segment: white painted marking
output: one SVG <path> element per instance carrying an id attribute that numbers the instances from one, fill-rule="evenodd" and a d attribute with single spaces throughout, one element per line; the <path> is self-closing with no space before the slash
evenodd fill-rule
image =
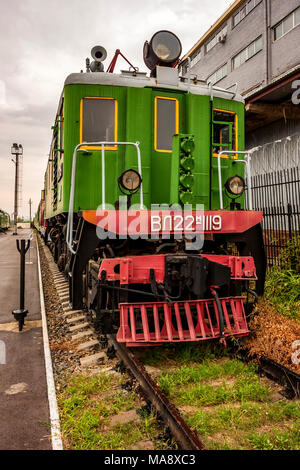
<path id="1" fill-rule="evenodd" d="M 5 392 L 6 395 L 13 395 L 27 391 L 29 387 L 27 383 L 21 382 L 23 383 L 19 383 L 11 385 Z"/>
<path id="2" fill-rule="evenodd" d="M 29 321 L 27 320 L 23 328 L 22 332 L 19 332 L 18 325 L 18 323 L 16 322 L 5 323 L 0 324 L 0 331 L 15 332 L 19 334 L 25 333 L 27 331 L 34 328 L 41 328 L 42 326 L 42 321 L 40 320 L 33 320 Z"/>
<path id="3" fill-rule="evenodd" d="M 53 372 L 51 356 L 48 333 L 46 316 L 41 272 L 39 252 L 37 238 L 36 240 L 37 253 L 38 265 L 38 271 L 40 294 L 40 299 L 42 322 L 43 340 L 44 348 L 44 352 L 46 371 L 46 375 L 48 392 L 48 396 L 50 416 L 51 425 L 52 447 L 53 450 L 63 450 L 63 445 L 61 437 L 60 423 L 57 402 Z"/>
<path id="4" fill-rule="evenodd" d="M 0 340 L 0 365 L 5 365 L 6 363 L 6 345 L 4 341 L 2 340 Z"/>

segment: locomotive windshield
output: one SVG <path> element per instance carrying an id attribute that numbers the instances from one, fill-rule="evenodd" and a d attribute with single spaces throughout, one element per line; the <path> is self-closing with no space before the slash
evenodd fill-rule
<path id="1" fill-rule="evenodd" d="M 81 142 L 96 142 L 100 141 L 109 142 L 114 142 L 117 140 L 116 129 L 116 100 L 111 98 L 85 98 L 82 100 L 81 131 Z"/>

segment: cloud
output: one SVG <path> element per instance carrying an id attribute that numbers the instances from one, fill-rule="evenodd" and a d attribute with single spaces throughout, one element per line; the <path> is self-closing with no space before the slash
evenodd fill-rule
<path id="1" fill-rule="evenodd" d="M 0 30 L 1 34 L 0 51 L 0 207 L 12 213 L 13 207 L 14 166 L 11 161 L 10 148 L 13 142 L 23 143 L 24 151 L 23 184 L 23 207 L 21 213 L 27 215 L 29 211 L 27 201 L 32 198 L 36 209 L 40 196 L 51 138 L 51 129 L 65 78 L 69 73 L 78 72 L 85 67 L 85 58 L 90 55 L 90 49 L 97 44 L 102 45 L 108 50 L 107 67 L 116 49 L 120 48 L 132 63 L 145 71 L 142 56 L 143 43 L 159 29 L 171 29 L 181 38 L 184 53 L 190 48 L 230 4 L 231 0 L 152 0 L 148 2 L 117 0 L 49 0 L 11 0 L 1 3 Z M 115 71 L 128 67 L 121 59 Z"/>

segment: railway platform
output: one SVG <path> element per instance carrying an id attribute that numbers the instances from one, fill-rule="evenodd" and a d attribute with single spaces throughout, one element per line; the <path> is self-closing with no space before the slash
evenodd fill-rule
<path id="1" fill-rule="evenodd" d="M 30 238 L 31 230 L 19 230 L 17 237 L 10 232 L 0 236 L 0 450 L 7 450 L 48 450 L 52 449 L 51 436 L 51 429 L 43 337 L 37 252 L 35 236 L 31 241 L 30 256 L 30 265 L 29 262 L 29 251 L 26 255 L 25 307 L 29 312 L 25 320 L 25 325 L 22 332 L 18 332 L 18 325 L 12 314 L 13 310 L 19 308 L 19 291 L 20 257 L 16 245 L 16 238 Z"/>

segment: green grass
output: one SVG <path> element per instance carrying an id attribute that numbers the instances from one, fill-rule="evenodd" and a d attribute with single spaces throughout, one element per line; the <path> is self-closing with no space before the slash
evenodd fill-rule
<path id="1" fill-rule="evenodd" d="M 253 450 L 300 450 L 300 426 L 296 424 L 284 430 L 275 430 L 268 433 L 263 432 L 250 434 L 247 439 Z"/>
<path id="2" fill-rule="evenodd" d="M 225 407 L 221 406 L 216 408 L 210 412 L 198 411 L 191 415 L 187 415 L 186 418 L 190 426 L 197 430 L 200 435 L 207 436 L 215 434 L 221 429 L 228 431 L 248 431 L 250 427 L 257 428 L 271 424 L 278 424 L 290 419 L 300 419 L 300 408 L 293 402 L 288 403 L 283 400 L 272 404 L 249 402 L 244 402 L 238 406 L 230 407 L 232 406 Z"/>
<path id="3" fill-rule="evenodd" d="M 58 397 L 63 436 L 66 448 L 78 450 L 116 450 L 129 449 L 139 441 L 144 440 L 157 441 L 157 448 L 172 448 L 173 443 L 164 444 L 157 439 L 161 431 L 153 414 L 142 411 L 140 419 L 128 423 L 112 426 L 110 422 L 112 416 L 140 407 L 136 393 L 125 393 L 120 389 L 121 379 L 99 373 L 98 377 L 81 375 L 70 378 L 69 385 L 59 392 Z"/>
<path id="4" fill-rule="evenodd" d="M 217 342 L 212 341 L 210 342 L 199 343 L 195 345 L 180 344 L 176 344 L 154 348 L 148 348 L 147 350 L 141 351 L 143 364 L 162 367 L 167 367 L 175 362 L 176 366 L 180 364 L 202 363 L 205 359 L 210 360 L 226 357 L 230 355 L 229 351 Z"/>
<path id="5" fill-rule="evenodd" d="M 275 403 L 270 400 L 273 392 L 265 381 L 258 377 L 255 365 L 246 365 L 238 360 L 232 360 L 225 356 L 212 353 L 213 359 L 209 359 L 205 353 L 194 354 L 195 350 L 191 347 L 180 355 L 180 367 L 173 370 L 161 359 L 164 368 L 157 380 L 173 402 L 183 410 L 184 417 L 192 428 L 196 430 L 207 449 L 214 450 L 224 449 L 281 450 L 298 450 L 300 439 L 300 409 L 299 402 L 289 402 L 284 399 Z M 124 392 L 121 388 L 122 378 L 100 374 L 96 376 L 81 375 L 68 377 L 68 384 L 58 394 L 61 422 L 65 448 L 79 450 L 122 450 L 131 449 L 140 441 L 150 440 L 155 443 L 155 450 L 174 448 L 174 443 L 163 436 L 154 416 L 145 409 L 140 408 L 139 419 L 125 424 L 111 425 L 111 418 L 121 412 L 137 409 L 140 405 L 134 392 Z M 193 357 L 191 365 L 187 365 L 188 357 Z M 173 357 L 170 362 L 175 365 Z"/>
<path id="6" fill-rule="evenodd" d="M 130 423 L 119 425 L 113 429 L 104 432 L 100 432 L 96 423 L 88 423 L 89 427 L 82 428 L 78 427 L 72 434 L 73 446 L 71 447 L 75 450 L 123 450 L 130 449 L 133 445 L 142 440 L 153 439 L 153 431 L 156 432 L 156 424 L 154 418 L 152 422 L 146 424 L 142 423 L 138 425 L 135 423 Z"/>
<path id="7" fill-rule="evenodd" d="M 198 365 L 188 366 L 183 366 L 177 370 L 161 374 L 160 382 L 159 383 L 162 388 L 168 388 L 167 383 L 169 383 L 171 388 L 180 385 L 185 385 L 191 383 L 197 383 L 202 380 L 216 379 L 220 377 L 233 377 L 244 376 L 256 377 L 256 366 L 254 365 L 247 366 L 238 360 L 227 360 L 223 362 L 218 362 L 208 361 L 207 359 Z"/>
<path id="8" fill-rule="evenodd" d="M 300 417 L 300 409 L 299 402 L 289 402 L 284 399 L 274 403 L 270 400 L 274 392 L 267 383 L 257 375 L 256 367 L 252 364 L 246 365 L 237 359 L 231 360 L 223 357 L 222 359 L 206 360 L 198 364 L 194 363 L 190 366 L 184 365 L 175 370 L 164 369 L 157 380 L 163 390 L 177 406 L 183 410 L 184 417 L 192 428 L 196 430 L 203 441 L 207 449 L 213 450 L 250 449 L 296 449 L 299 432 L 295 426 Z"/>
<path id="9" fill-rule="evenodd" d="M 249 397 L 256 394 L 261 399 L 267 395 L 267 389 L 259 384 L 256 373 L 256 365 L 251 365 L 247 366 L 240 361 L 236 360 L 209 361 L 206 359 L 202 364 L 190 366 L 182 366 L 180 369 L 168 372 L 162 372 L 158 380 L 159 385 L 163 391 L 179 404 L 188 404 L 191 399 L 197 405 L 206 405 L 217 404 L 223 402 L 225 403 L 234 399 L 238 400 Z M 228 386 L 225 383 L 218 387 L 207 384 L 201 382 L 209 380 L 220 379 L 231 379 L 238 379 L 235 384 Z"/>
<path id="10" fill-rule="evenodd" d="M 182 405 L 188 405 L 192 403 L 196 406 L 211 406 L 228 403 L 237 402 L 241 402 L 249 400 L 266 401 L 270 395 L 270 390 L 260 383 L 259 383 L 258 379 L 240 379 L 232 385 L 227 385 L 224 381 L 222 385 L 216 386 L 212 386 L 204 384 L 199 384 L 181 391 L 177 391 L 174 397 L 177 404 Z"/>

